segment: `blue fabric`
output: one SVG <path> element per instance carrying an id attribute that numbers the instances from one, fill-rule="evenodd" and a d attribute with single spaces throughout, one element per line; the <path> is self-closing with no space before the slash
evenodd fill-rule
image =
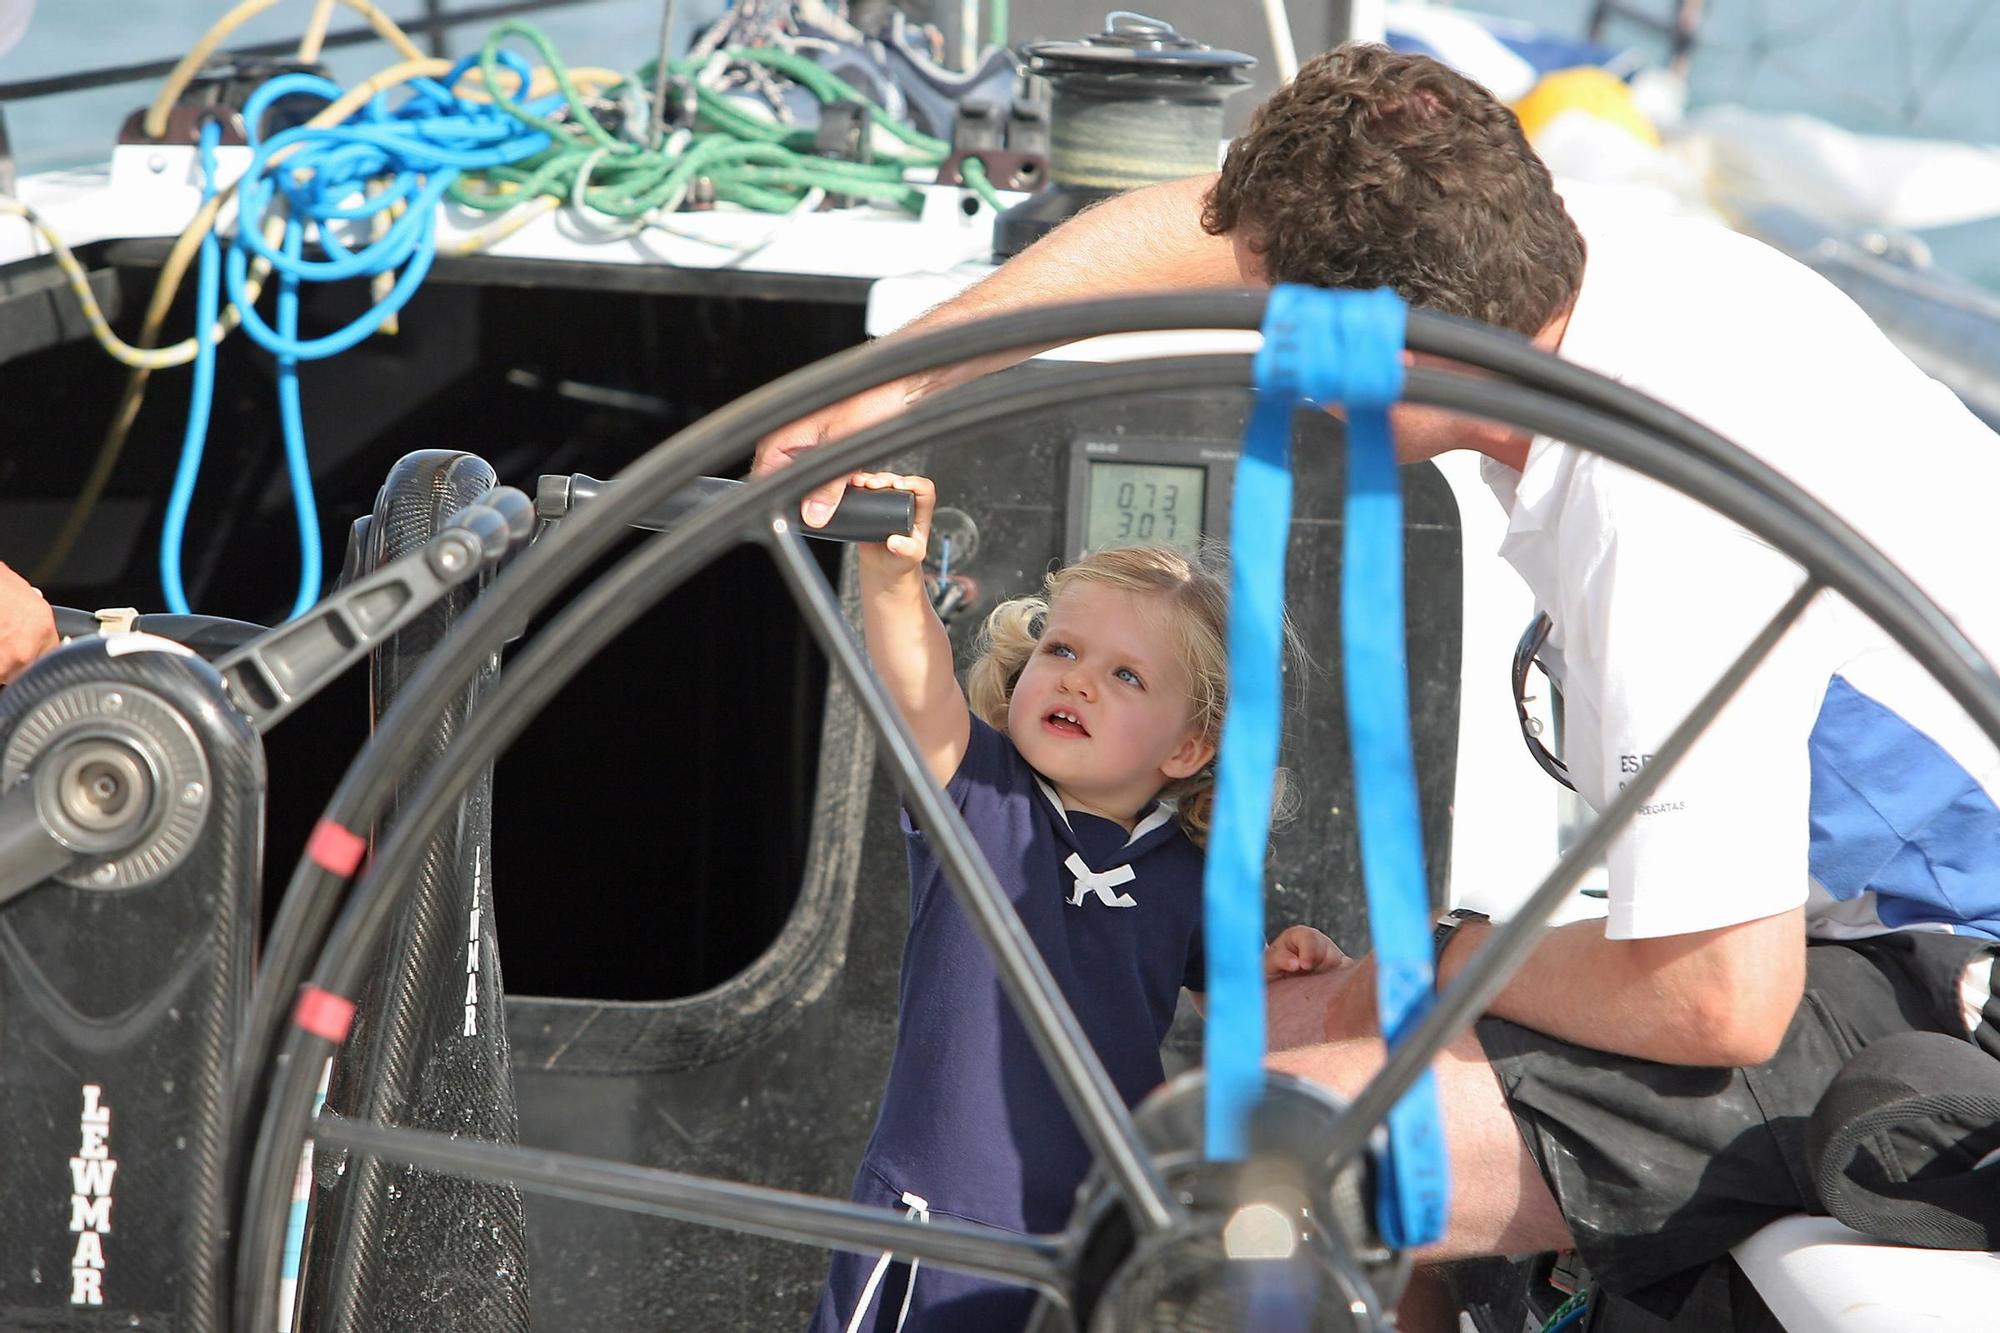
<path id="1" fill-rule="evenodd" d="M 857 1178 L 856 1199 L 910 1192 L 927 1200 L 934 1216 L 966 1219 L 1027 1233 L 1064 1228 L 1092 1158 L 923 833 L 910 827 L 911 923 L 902 961 L 896 1045 L 878 1119 Z M 1164 1080 L 1159 1052 L 1184 986 L 1199 991 L 1205 984 L 1200 933 L 1201 854 L 1171 818 L 1133 839 L 1115 822 L 1072 810 L 1065 819 L 1039 786 L 1035 773 L 1008 740 L 975 717 L 964 759 L 946 787 L 1120 1094 L 1133 1106 Z M 975 1310 L 1016 1310 L 1011 1299 L 978 1300 L 980 1282 L 936 1271 L 936 1283 L 951 1285 L 937 1329 L 981 1329 Z M 1099 874 L 1129 864 L 1136 877 L 1116 887 L 1134 906 L 1114 907 L 1095 895 L 1074 893 L 1076 878 L 1063 864 L 1073 854 Z M 923 1267 L 907 1333 L 925 1328 L 917 1312 L 930 1307 L 933 1270 Z"/>
<path id="2" fill-rule="evenodd" d="M 1433 1000 L 1428 903 L 1410 735 L 1404 646 L 1401 493 L 1386 410 L 1402 393 L 1406 307 L 1392 291 L 1340 292 L 1286 285 L 1272 291 L 1254 374 L 1259 393 L 1238 471 L 1232 518 L 1231 704 L 1225 725 L 1208 861 L 1205 912 L 1209 966 L 1207 1148 L 1218 1159 L 1242 1155 L 1248 1116 L 1261 1087 L 1263 1057 L 1262 868 L 1281 713 L 1279 619 L 1290 508 L 1289 417 L 1300 401 L 1347 408 L 1349 471 L 1341 604 L 1343 656 L 1359 828 L 1383 1033 L 1392 1046 L 1407 1036 Z M 1445 1151 L 1433 1080 L 1427 1071 L 1391 1111 L 1377 1215 L 1385 1239 L 1399 1248 L 1423 1244 L 1442 1235 L 1448 1190 Z"/>
<path id="3" fill-rule="evenodd" d="M 1810 867 L 1813 878 L 1837 900 L 1848 901 L 1873 893 L 1875 912 L 1885 928 L 1945 923 L 1960 931 L 2000 939 L 2000 810 L 1987 790 L 1939 745 L 1892 710 L 1837 675 L 1831 680 L 1811 737 Z"/>
<path id="4" fill-rule="evenodd" d="M 1496 55 L 1502 51 L 1524 61 L 1537 77 L 1582 66 L 1596 66 L 1629 80 L 1633 63 L 1628 52 L 1603 44 L 1544 32 L 1528 25 L 1503 21 L 1489 24 L 1470 14 L 1459 15 L 1465 29 L 1459 42 L 1446 41 L 1442 49 L 1419 33 L 1401 30 L 1390 20 L 1383 41 L 1397 52 L 1430 56 L 1482 82 L 1494 74 L 1491 64 L 1498 63 L 1479 48 L 1486 41 Z M 1425 16 L 1439 22 L 1434 10 Z"/>

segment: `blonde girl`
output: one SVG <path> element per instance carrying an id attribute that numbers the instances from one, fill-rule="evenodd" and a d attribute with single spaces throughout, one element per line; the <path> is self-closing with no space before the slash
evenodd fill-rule
<path id="1" fill-rule="evenodd" d="M 932 610 L 921 569 L 936 494 L 928 479 L 880 473 L 856 477 L 856 485 L 911 492 L 917 520 L 912 534 L 859 552 L 864 632 L 876 674 L 912 732 L 930 774 L 952 798 L 1120 1093 L 1134 1105 L 1163 1080 L 1159 1050 L 1183 990 L 1202 991 L 1200 846 L 1214 781 L 1212 763 L 1226 705 L 1226 585 L 1216 574 L 1172 547 L 1142 546 L 1099 551 L 1048 577 L 1043 594 L 1005 602 L 988 619 L 980 655 L 961 693 L 946 632 Z M 897 1044 L 876 1127 L 857 1176 L 854 1198 L 903 1211 L 919 1224 L 942 1216 L 1032 1233 L 1061 1230 L 1092 1157 L 1004 995 L 986 951 L 955 901 L 931 846 L 906 817 L 912 884 L 911 925 L 902 963 Z M 877 1258 L 837 1254 L 812 1326 L 816 1333 L 905 1330 L 1018 1333 L 1032 1309 L 1033 1293 L 985 1279 Z M 1294 927 L 1266 952 L 1267 972 L 1310 970 L 1337 956 L 1319 933 Z"/>

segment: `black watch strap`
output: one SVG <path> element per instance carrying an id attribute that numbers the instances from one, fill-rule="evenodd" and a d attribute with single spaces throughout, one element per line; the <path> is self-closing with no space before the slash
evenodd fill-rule
<path id="1" fill-rule="evenodd" d="M 1470 908 L 1453 908 L 1437 918 L 1432 937 L 1434 963 L 1440 962 L 1452 936 L 1466 921 L 1488 921 L 1492 918 L 1487 914 Z"/>

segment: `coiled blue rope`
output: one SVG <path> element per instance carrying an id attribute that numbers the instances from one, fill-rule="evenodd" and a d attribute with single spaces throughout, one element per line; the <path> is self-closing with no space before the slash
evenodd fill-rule
<path id="1" fill-rule="evenodd" d="M 462 58 L 443 82 L 420 78 L 407 85 L 408 97 L 392 109 L 385 93 L 368 101 L 348 123 L 330 127 L 294 126 L 263 140 L 256 128 L 276 100 L 297 95 L 333 102 L 344 91 L 328 80 L 302 73 L 284 74 L 260 86 L 244 108 L 254 154 L 239 191 L 240 222 L 226 265 L 230 296 L 243 308 L 251 258 L 269 261 L 282 289 L 305 281 L 331 282 L 395 272 L 398 279 L 387 295 L 341 329 L 308 341 L 272 328 L 252 309 L 243 309 L 244 327 L 263 347 L 307 360 L 334 355 L 361 342 L 406 305 L 436 258 L 436 206 L 461 173 L 514 163 L 549 148 L 549 136 L 492 103 L 465 100 L 451 90 L 478 57 Z M 346 235 L 396 207 L 402 210 L 382 235 L 353 246 Z M 310 227 L 325 257 L 312 260 L 288 252 L 292 230 Z M 264 221 L 282 205 L 287 240 L 275 249 L 263 236 Z M 503 53 L 500 62 L 526 82 L 529 71 L 521 58 Z M 562 104 L 557 94 L 531 104 L 543 114 Z M 288 154 L 275 168 L 270 160 L 281 151 Z"/>
<path id="2" fill-rule="evenodd" d="M 384 92 L 363 105 L 348 122 L 330 127 L 294 126 L 264 139 L 260 126 L 280 98 L 301 97 L 331 103 L 344 93 L 338 85 L 313 75 L 289 72 L 260 85 L 243 108 L 253 157 L 239 188 L 239 220 L 225 258 L 212 235 L 201 245 L 197 295 L 202 327 L 195 365 L 194 399 L 161 539 L 161 582 L 169 610 L 189 612 L 181 571 L 187 517 L 205 443 L 214 385 L 213 326 L 223 281 L 249 336 L 276 358 L 279 411 L 301 553 L 300 581 L 290 615 L 296 616 L 317 601 L 323 576 L 322 553 L 298 377 L 299 363 L 343 353 L 379 330 L 415 294 L 435 260 L 437 204 L 462 173 L 518 162 L 549 148 L 549 136 L 493 103 L 463 99 L 451 91 L 479 58 L 468 55 L 443 80 L 415 79 L 394 107 Z M 395 272 L 391 290 L 345 326 L 315 338 L 300 337 L 300 284 L 370 278 Z M 275 275 L 274 319 L 268 322 L 249 299 L 249 268 L 254 257 L 269 262 Z M 204 194 L 213 194 L 215 129 L 203 130 Z M 503 54 L 500 62 L 527 84 L 529 69 L 522 58 Z M 393 208 L 401 211 L 379 237 L 370 235 L 372 223 Z M 275 246 L 263 235 L 267 218 L 282 217 L 282 232 Z M 556 94 L 529 104 L 541 114 L 555 110 L 563 100 Z M 308 238 L 324 257 L 306 257 Z"/>
<path id="3" fill-rule="evenodd" d="M 1245 1153 L 1249 1117 L 1263 1088 L 1263 866 L 1282 713 L 1281 645 L 1286 543 L 1291 509 L 1290 418 L 1300 403 L 1347 408 L 1348 470 L 1341 604 L 1342 653 L 1361 848 L 1383 1034 L 1393 1047 L 1421 1018 L 1434 998 L 1428 904 L 1410 733 L 1404 636 L 1401 491 L 1386 412 L 1402 393 L 1406 306 L 1392 291 L 1348 292 L 1284 285 L 1271 293 L 1254 372 L 1258 393 L 1237 471 L 1231 525 L 1230 705 L 1224 728 L 1204 890 L 1208 993 L 1206 1137 L 1210 1157 L 1231 1160 Z M 1427 1071 L 1391 1111 L 1376 1219 L 1386 1242 L 1402 1249 L 1435 1240 L 1444 1230 L 1449 1184 L 1434 1082 Z"/>

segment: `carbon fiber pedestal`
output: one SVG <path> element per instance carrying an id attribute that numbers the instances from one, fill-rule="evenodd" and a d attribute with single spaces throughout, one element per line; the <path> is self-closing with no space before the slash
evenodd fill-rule
<path id="1" fill-rule="evenodd" d="M 456 824 L 433 837 L 378 971 L 357 1009 L 357 1026 L 335 1067 L 327 1112 L 511 1143 L 517 1130 L 492 899 L 490 773 L 464 798 Z M 319 1330 L 421 1329 L 457 1333 L 514 1333 L 529 1327 L 525 1224 L 518 1190 L 362 1159 L 344 1161 L 319 1159 L 309 1258 L 301 1285 L 302 1329 Z M 426 543 L 451 514 L 493 489 L 492 467 L 470 454 L 431 449 L 408 455 L 390 472 L 372 516 L 362 571 L 372 570 Z M 405 627 L 372 658 L 371 704 L 378 718 L 477 591 L 476 585 L 457 591 Z M 497 668 L 494 661 L 437 724 L 427 752 L 434 759 L 463 727 Z M 410 790 L 424 773 L 419 766 L 398 790 Z"/>

